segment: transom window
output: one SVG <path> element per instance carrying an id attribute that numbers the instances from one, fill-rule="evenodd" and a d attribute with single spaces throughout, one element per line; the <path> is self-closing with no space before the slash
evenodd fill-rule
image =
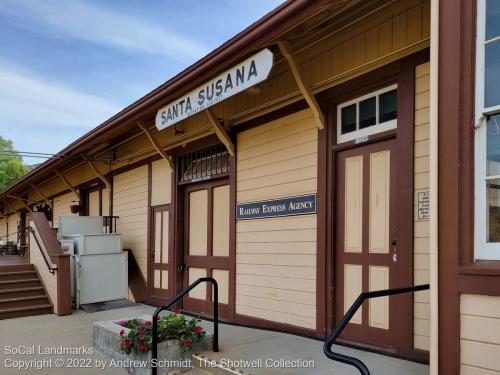
<path id="1" fill-rule="evenodd" d="M 186 154 L 180 157 L 180 182 L 193 182 L 205 180 L 229 173 L 229 155 L 224 145 L 216 145 L 216 146 Z"/>
<path id="2" fill-rule="evenodd" d="M 478 0 L 477 7 L 476 81 L 476 106 L 475 163 L 475 259 L 500 260 L 500 87 L 498 83 L 500 79 L 500 0 Z"/>
<path id="3" fill-rule="evenodd" d="M 337 143 L 345 142 L 393 129 L 397 127 L 397 85 L 393 85 L 388 87 L 341 104 L 337 108 Z"/>

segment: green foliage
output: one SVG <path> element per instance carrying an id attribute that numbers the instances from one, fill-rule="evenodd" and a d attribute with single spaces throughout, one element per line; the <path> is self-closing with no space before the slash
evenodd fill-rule
<path id="1" fill-rule="evenodd" d="M 6 187 L 26 174 L 30 170 L 27 166 L 23 164 L 22 159 L 20 156 L 14 153 L 13 155 L 3 153 L 6 151 L 13 151 L 12 142 L 3 138 L 0 135 L 0 191 Z"/>
<path id="2" fill-rule="evenodd" d="M 158 342 L 167 339 L 172 339 L 179 340 L 179 346 L 184 353 L 191 351 L 193 343 L 200 341 L 206 334 L 202 327 L 197 324 L 202 321 L 195 319 L 188 320 L 185 316 L 177 312 L 174 314 L 169 314 L 158 321 Z M 129 354 L 133 350 L 137 352 L 150 352 L 152 343 L 152 322 L 148 321 L 144 322 L 136 319 L 125 321 L 120 321 L 120 325 L 130 330 L 125 335 L 125 330 L 120 331 L 120 349 L 125 353 Z"/>

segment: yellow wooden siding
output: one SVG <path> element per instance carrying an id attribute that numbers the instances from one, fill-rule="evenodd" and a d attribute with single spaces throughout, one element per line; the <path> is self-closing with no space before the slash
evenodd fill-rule
<path id="1" fill-rule="evenodd" d="M 109 191 L 107 188 L 103 188 L 101 193 L 102 195 L 102 216 L 109 216 L 110 208 L 110 196 Z"/>
<path id="2" fill-rule="evenodd" d="M 6 217 L 2 217 L 1 219 L 0 217 L 0 242 L 1 240 L 4 244 L 7 240 L 7 219 Z"/>
<path id="3" fill-rule="evenodd" d="M 145 165 L 114 176 L 113 193 L 113 212 L 115 216 L 119 216 L 118 232 L 122 237 L 123 247 L 126 249 L 131 249 L 134 256 L 145 279 L 147 280 L 147 252 L 148 230 L 148 166 Z"/>
<path id="4" fill-rule="evenodd" d="M 17 225 L 19 221 L 19 215 L 16 213 L 9 215 L 8 220 L 8 240 L 10 241 L 17 242 Z"/>
<path id="5" fill-rule="evenodd" d="M 316 215 L 238 221 L 236 227 L 236 313 L 312 329 L 316 329 L 316 239 L 317 219 Z M 309 110 L 305 110 L 238 134 L 237 143 L 237 202 L 246 202 L 290 196 L 317 192 L 317 128 Z"/>
<path id="6" fill-rule="evenodd" d="M 75 193 L 71 192 L 59 196 L 53 199 L 53 228 L 58 228 L 59 218 L 61 216 L 68 216 L 79 215 L 77 214 L 72 214 L 70 207 L 74 202 L 72 201 L 78 202 L 79 200 Z"/>
<path id="7" fill-rule="evenodd" d="M 428 47 L 430 31 L 429 23 L 430 17 L 430 2 L 426 0 L 410 0 L 391 4 L 344 27 L 333 19 L 330 26 L 326 26 L 323 31 L 305 33 L 293 41 L 292 46 L 306 79 L 311 85 L 314 92 L 319 92 L 372 70 Z M 287 62 L 278 53 L 272 74 L 260 87 L 261 91 L 260 95 L 241 94 L 222 102 L 214 109 L 218 117 L 242 120 L 243 116 L 252 117 L 252 111 L 259 109 L 263 111 L 279 102 L 289 103 L 303 98 L 290 72 Z"/>
<path id="8" fill-rule="evenodd" d="M 460 300 L 460 320 L 461 332 L 460 336 L 461 356 L 461 375 L 489 375 L 500 374 L 500 297 L 494 296 L 463 294 Z"/>
<path id="9" fill-rule="evenodd" d="M 429 192 L 429 85 L 430 81 L 429 62 L 416 67 L 415 98 L 415 125 L 414 132 L 415 136 L 414 145 L 414 284 L 421 284 L 429 282 L 429 221 L 423 220 L 418 220 L 418 192 Z M 429 350 L 430 322 L 430 314 L 429 291 L 415 293 L 414 299 L 414 335 L 413 337 L 414 347 L 418 349 Z"/>
<path id="10" fill-rule="evenodd" d="M 172 171 L 167 161 L 163 159 L 152 162 L 151 191 L 151 205 L 154 206 L 168 204 L 171 202 L 171 185 Z"/>

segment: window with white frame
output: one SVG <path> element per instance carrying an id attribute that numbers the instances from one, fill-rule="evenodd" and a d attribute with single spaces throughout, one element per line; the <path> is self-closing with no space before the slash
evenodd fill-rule
<path id="1" fill-rule="evenodd" d="M 476 79 L 476 99 L 475 168 L 475 258 L 486 260 L 500 260 L 500 83 L 500 0 L 478 0 L 477 7 Z"/>
<path id="2" fill-rule="evenodd" d="M 337 143 L 345 142 L 393 129 L 397 127 L 397 85 L 392 85 L 341 104 L 337 106 Z"/>

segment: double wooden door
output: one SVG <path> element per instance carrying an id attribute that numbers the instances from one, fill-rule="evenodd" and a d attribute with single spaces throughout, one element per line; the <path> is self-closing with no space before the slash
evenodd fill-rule
<path id="1" fill-rule="evenodd" d="M 401 274 L 411 272 L 411 269 L 402 269 L 407 262 L 400 262 L 401 257 L 411 257 L 411 249 L 398 249 L 398 235 L 401 229 L 397 220 L 398 186 L 396 147 L 396 139 L 382 141 L 337 152 L 335 166 L 336 174 L 336 321 L 343 316 L 361 292 L 385 289 L 404 286 L 399 281 Z M 372 299 L 363 304 L 344 331 L 343 338 L 382 347 L 393 348 L 399 346 L 398 323 L 412 319 L 411 310 L 411 298 L 395 296 Z"/>

